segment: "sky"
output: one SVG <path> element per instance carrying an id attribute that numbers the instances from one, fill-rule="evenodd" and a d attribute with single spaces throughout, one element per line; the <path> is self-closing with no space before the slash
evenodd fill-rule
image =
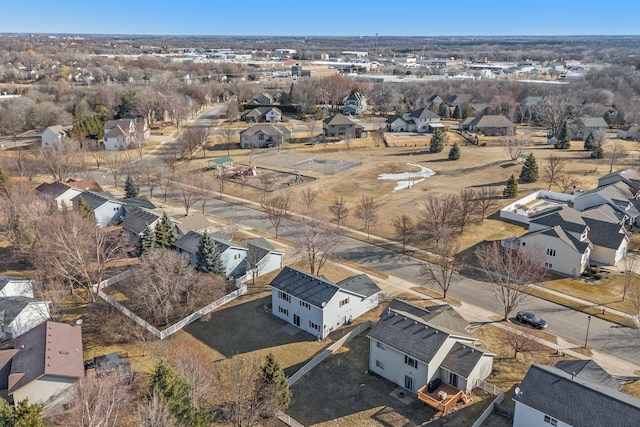
<path id="1" fill-rule="evenodd" d="M 310 0 L 128 0 L 97 1 L 93 0 L 30 0 L 26 3 L 16 0 L 0 0 L 0 33 L 129 34 L 174 35 L 353 36 L 437 36 L 572 35 L 639 35 L 640 0 L 536 0 L 532 1 L 512 0 Z"/>

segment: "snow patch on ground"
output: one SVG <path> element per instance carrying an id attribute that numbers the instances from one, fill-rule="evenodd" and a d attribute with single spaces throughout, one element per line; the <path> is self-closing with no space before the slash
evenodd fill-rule
<path id="1" fill-rule="evenodd" d="M 427 178 L 436 174 L 433 170 L 417 164 L 407 163 L 410 167 L 416 167 L 421 170 L 416 172 L 413 171 L 409 172 L 395 173 L 379 174 L 378 179 L 385 180 L 393 180 L 397 181 L 397 185 L 394 187 L 393 192 L 409 188 L 423 181 Z"/>

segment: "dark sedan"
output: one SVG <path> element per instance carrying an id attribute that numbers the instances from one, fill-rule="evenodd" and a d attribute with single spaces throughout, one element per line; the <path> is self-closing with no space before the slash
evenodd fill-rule
<path id="1" fill-rule="evenodd" d="M 529 325 L 537 329 L 543 329 L 547 328 L 547 322 L 536 315 L 530 312 L 517 312 L 516 319 L 521 323 Z"/>

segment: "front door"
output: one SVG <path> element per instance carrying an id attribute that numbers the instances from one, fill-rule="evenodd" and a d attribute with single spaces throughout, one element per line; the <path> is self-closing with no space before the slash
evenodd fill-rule
<path id="1" fill-rule="evenodd" d="M 300 327 L 300 319 L 299 315 L 295 314 L 293 316 L 293 321 L 295 326 Z"/>
<path id="2" fill-rule="evenodd" d="M 413 378 L 405 375 L 405 388 L 412 391 L 414 390 L 413 385 Z"/>
<path id="3" fill-rule="evenodd" d="M 457 388 L 458 386 L 458 375 L 453 373 L 449 373 L 449 384 Z"/>

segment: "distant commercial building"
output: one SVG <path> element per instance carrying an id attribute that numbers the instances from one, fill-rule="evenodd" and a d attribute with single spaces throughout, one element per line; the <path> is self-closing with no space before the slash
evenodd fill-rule
<path id="1" fill-rule="evenodd" d="M 338 70 L 334 68 L 331 68 L 327 65 L 301 65 L 297 64 L 292 66 L 292 75 L 299 77 L 324 77 L 338 74 Z"/>

